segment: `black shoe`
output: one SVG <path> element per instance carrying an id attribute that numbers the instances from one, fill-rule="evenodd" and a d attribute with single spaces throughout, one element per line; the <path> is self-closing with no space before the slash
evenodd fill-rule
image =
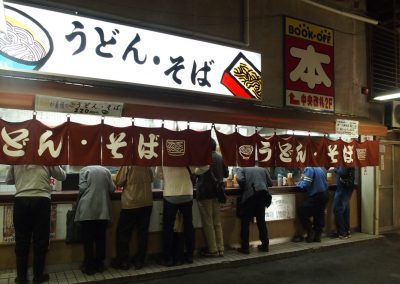
<path id="1" fill-rule="evenodd" d="M 266 245 L 258 245 L 258 247 L 257 247 L 259 251 L 265 252 L 269 252 L 269 247 Z"/>
<path id="2" fill-rule="evenodd" d="M 155 262 L 159 265 L 169 267 L 175 266 L 174 265 L 173 261 L 169 259 L 170 260 L 161 259 L 159 259 Z"/>
<path id="3" fill-rule="evenodd" d="M 111 262 L 110 266 L 115 269 L 122 270 L 129 270 L 130 266 L 130 264 L 129 263 L 124 261 L 120 261 L 117 259 L 113 259 Z"/>
<path id="4" fill-rule="evenodd" d="M 30 282 L 26 279 L 28 278 L 18 277 L 16 278 L 15 279 L 15 283 L 20 284 L 27 284 Z"/>
<path id="5" fill-rule="evenodd" d="M 237 248 L 237 250 L 239 253 L 246 254 L 250 254 L 250 253 L 249 249 L 239 248 Z"/>
<path id="6" fill-rule="evenodd" d="M 103 264 L 96 265 L 96 269 L 95 267 L 96 272 L 101 273 L 103 273 L 105 269 L 105 268 L 104 264 Z M 129 266 L 128 264 L 128 268 L 129 270 Z"/>
<path id="7" fill-rule="evenodd" d="M 50 277 L 49 278 L 49 274 L 43 274 L 39 276 L 35 276 L 33 279 L 33 284 L 39 284 L 44 282 L 48 282 Z"/>
<path id="8" fill-rule="evenodd" d="M 302 236 L 297 235 L 299 236 L 295 236 L 292 238 L 292 242 L 298 243 L 299 242 L 303 242 L 304 241 L 304 237 Z"/>
<path id="9" fill-rule="evenodd" d="M 315 233 L 314 239 L 313 242 L 321 242 L 321 233 Z"/>
<path id="10" fill-rule="evenodd" d="M 134 264 L 135 269 L 138 270 L 143 268 L 144 266 L 144 262 L 136 261 Z"/>
<path id="11" fill-rule="evenodd" d="M 80 270 L 81 270 L 82 273 L 91 276 L 89 275 L 94 275 L 96 273 L 95 269 L 91 268 L 88 268 L 84 266 L 82 266 Z"/>
<path id="12" fill-rule="evenodd" d="M 334 232 L 330 234 L 330 238 L 335 239 L 335 238 L 339 238 L 339 234 L 336 232 Z"/>
<path id="13" fill-rule="evenodd" d="M 193 262 L 193 256 L 185 256 L 185 263 L 190 264 L 194 263 Z"/>
<path id="14" fill-rule="evenodd" d="M 306 237 L 306 242 L 309 243 L 314 242 L 315 236 L 315 232 L 313 231 L 309 231 Z"/>

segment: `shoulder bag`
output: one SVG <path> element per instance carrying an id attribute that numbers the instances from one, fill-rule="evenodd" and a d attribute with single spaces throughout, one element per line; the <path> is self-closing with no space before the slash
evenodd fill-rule
<path id="1" fill-rule="evenodd" d="M 226 196 L 224 182 L 217 179 L 211 169 L 210 168 L 210 173 L 213 179 L 215 184 L 214 187 L 216 191 L 216 195 L 218 200 L 218 202 L 223 204 L 226 203 L 227 199 L 227 194 Z"/>
<path id="2" fill-rule="evenodd" d="M 74 221 L 77 207 L 78 204 L 80 199 L 80 195 L 79 193 L 77 201 L 73 204 L 71 209 L 67 211 L 66 216 L 66 233 L 65 242 L 66 244 L 81 243 L 83 242 L 82 235 L 82 231 L 80 222 L 76 222 Z"/>

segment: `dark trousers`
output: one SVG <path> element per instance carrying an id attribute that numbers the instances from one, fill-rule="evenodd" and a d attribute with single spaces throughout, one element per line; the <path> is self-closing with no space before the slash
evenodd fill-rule
<path id="1" fill-rule="evenodd" d="M 268 231 L 265 219 L 265 211 L 267 195 L 266 191 L 256 191 L 255 194 L 245 201 L 241 206 L 241 212 L 240 216 L 241 220 L 241 234 L 240 232 L 241 240 L 241 245 L 242 249 L 249 249 L 249 227 L 253 217 L 256 217 L 256 220 L 259 233 L 259 238 L 261 241 L 263 246 L 268 247 L 269 243 L 268 235 Z"/>
<path id="2" fill-rule="evenodd" d="M 138 243 L 137 252 L 134 258 L 135 262 L 143 263 L 146 255 L 148 242 L 148 232 L 151 214 L 152 210 L 152 206 L 139 208 L 131 209 L 121 209 L 120 216 L 117 227 L 116 245 L 117 257 L 118 262 L 129 262 L 129 245 L 131 238 L 133 230 L 137 227 L 137 231 Z"/>
<path id="3" fill-rule="evenodd" d="M 192 219 L 192 207 L 193 201 L 182 203 L 176 204 L 168 202 L 164 198 L 163 207 L 163 255 L 164 259 L 168 261 L 172 261 L 173 253 L 173 243 L 174 233 L 173 229 L 176 216 L 179 209 L 183 217 L 184 234 L 186 251 L 186 255 L 189 257 L 193 257 L 195 241 L 194 229 Z"/>
<path id="4" fill-rule="evenodd" d="M 43 274 L 46 254 L 48 249 L 50 228 L 50 199 L 45 197 L 17 197 L 15 199 L 13 215 L 13 220 L 15 231 L 15 239 L 16 243 L 15 247 L 17 270 L 17 277 L 21 279 L 27 279 L 28 260 L 31 238 L 33 238 L 33 251 L 34 255 L 33 260 L 33 269 L 34 277 L 41 277 Z"/>
<path id="5" fill-rule="evenodd" d="M 87 221 L 81 221 L 82 231 L 82 235 L 84 247 L 84 267 L 88 270 L 94 270 L 100 268 L 104 265 L 105 256 L 106 238 L 106 229 L 108 224 L 108 220 L 89 220 Z"/>
<path id="6" fill-rule="evenodd" d="M 335 193 L 333 207 L 334 212 L 337 231 L 338 235 L 347 235 L 350 229 L 350 206 L 349 204 L 353 190 L 353 188 L 338 188 Z"/>
<path id="7" fill-rule="evenodd" d="M 309 232 L 313 229 L 315 233 L 320 235 L 325 225 L 325 210 L 328 200 L 328 191 L 323 191 L 325 192 L 320 192 L 312 196 L 308 196 L 306 200 L 303 203 L 298 209 L 299 218 L 302 225 L 305 230 Z M 311 223 L 310 217 L 313 217 L 313 223 Z"/>

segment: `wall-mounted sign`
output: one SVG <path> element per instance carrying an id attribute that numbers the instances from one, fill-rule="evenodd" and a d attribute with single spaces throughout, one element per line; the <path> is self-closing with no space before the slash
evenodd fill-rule
<path id="1" fill-rule="evenodd" d="M 257 99 L 261 99 L 261 54 L 161 33 L 114 23 L 22 5 L 5 3 L 5 12 L 7 24 L 7 37 L 0 41 L 0 69 L 34 70 L 59 75 L 98 79 L 106 81 L 130 83 L 188 90 L 208 93 Z"/>
<path id="2" fill-rule="evenodd" d="M 308 109 L 333 112 L 335 103 L 334 96 L 334 35 L 333 30 L 295 19 L 287 17 L 285 19 L 285 34 L 284 38 L 285 44 L 285 64 L 286 106 Z"/>
<path id="3" fill-rule="evenodd" d="M 357 121 L 341 119 L 337 119 L 336 122 L 336 134 L 345 135 L 355 138 L 358 138 L 359 134 L 359 122 Z"/>
<path id="4" fill-rule="evenodd" d="M 124 103 L 112 102 L 93 101 L 85 100 L 70 99 L 64 98 L 47 96 L 35 95 L 35 111 L 41 111 L 58 112 L 67 113 L 84 114 L 121 117 Z"/>
<path id="5" fill-rule="evenodd" d="M 265 211 L 265 220 L 268 221 L 272 221 L 290 219 L 294 219 L 296 215 L 295 198 L 295 194 L 286 194 L 282 195 L 272 195 L 272 201 L 271 206 L 267 209 Z"/>

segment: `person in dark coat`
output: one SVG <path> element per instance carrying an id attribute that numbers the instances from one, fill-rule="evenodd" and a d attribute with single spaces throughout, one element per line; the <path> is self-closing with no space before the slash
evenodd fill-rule
<path id="1" fill-rule="evenodd" d="M 269 194 L 267 191 L 269 187 L 273 185 L 268 170 L 264 168 L 256 166 L 257 167 L 245 167 L 237 169 L 236 177 L 241 189 L 241 212 L 240 216 L 241 220 L 241 247 L 237 249 L 239 253 L 249 254 L 249 226 L 252 219 L 255 215 L 259 233 L 259 237 L 261 241 L 261 245 L 258 246 L 258 250 L 267 252 L 269 249 L 269 243 L 268 232 L 265 219 L 265 208 L 267 205 Z"/>
<path id="2" fill-rule="evenodd" d="M 337 231 L 330 236 L 333 238 L 346 239 L 350 237 L 350 205 L 349 205 L 353 190 L 354 190 L 355 167 L 344 167 L 342 166 L 332 169 L 336 176 L 336 181 L 337 187 L 334 198 L 333 207 L 334 214 L 335 218 L 336 228 Z"/>
<path id="3" fill-rule="evenodd" d="M 111 208 L 110 193 L 115 192 L 115 186 L 112 180 L 110 171 L 106 168 L 101 166 L 88 166 L 81 169 L 79 175 L 79 190 L 80 198 L 76 210 L 75 221 L 81 223 L 82 229 L 82 234 L 84 246 L 84 262 L 81 271 L 88 275 L 92 275 L 97 272 L 104 272 L 104 265 L 106 245 L 106 232 L 107 226 L 111 220 Z"/>

